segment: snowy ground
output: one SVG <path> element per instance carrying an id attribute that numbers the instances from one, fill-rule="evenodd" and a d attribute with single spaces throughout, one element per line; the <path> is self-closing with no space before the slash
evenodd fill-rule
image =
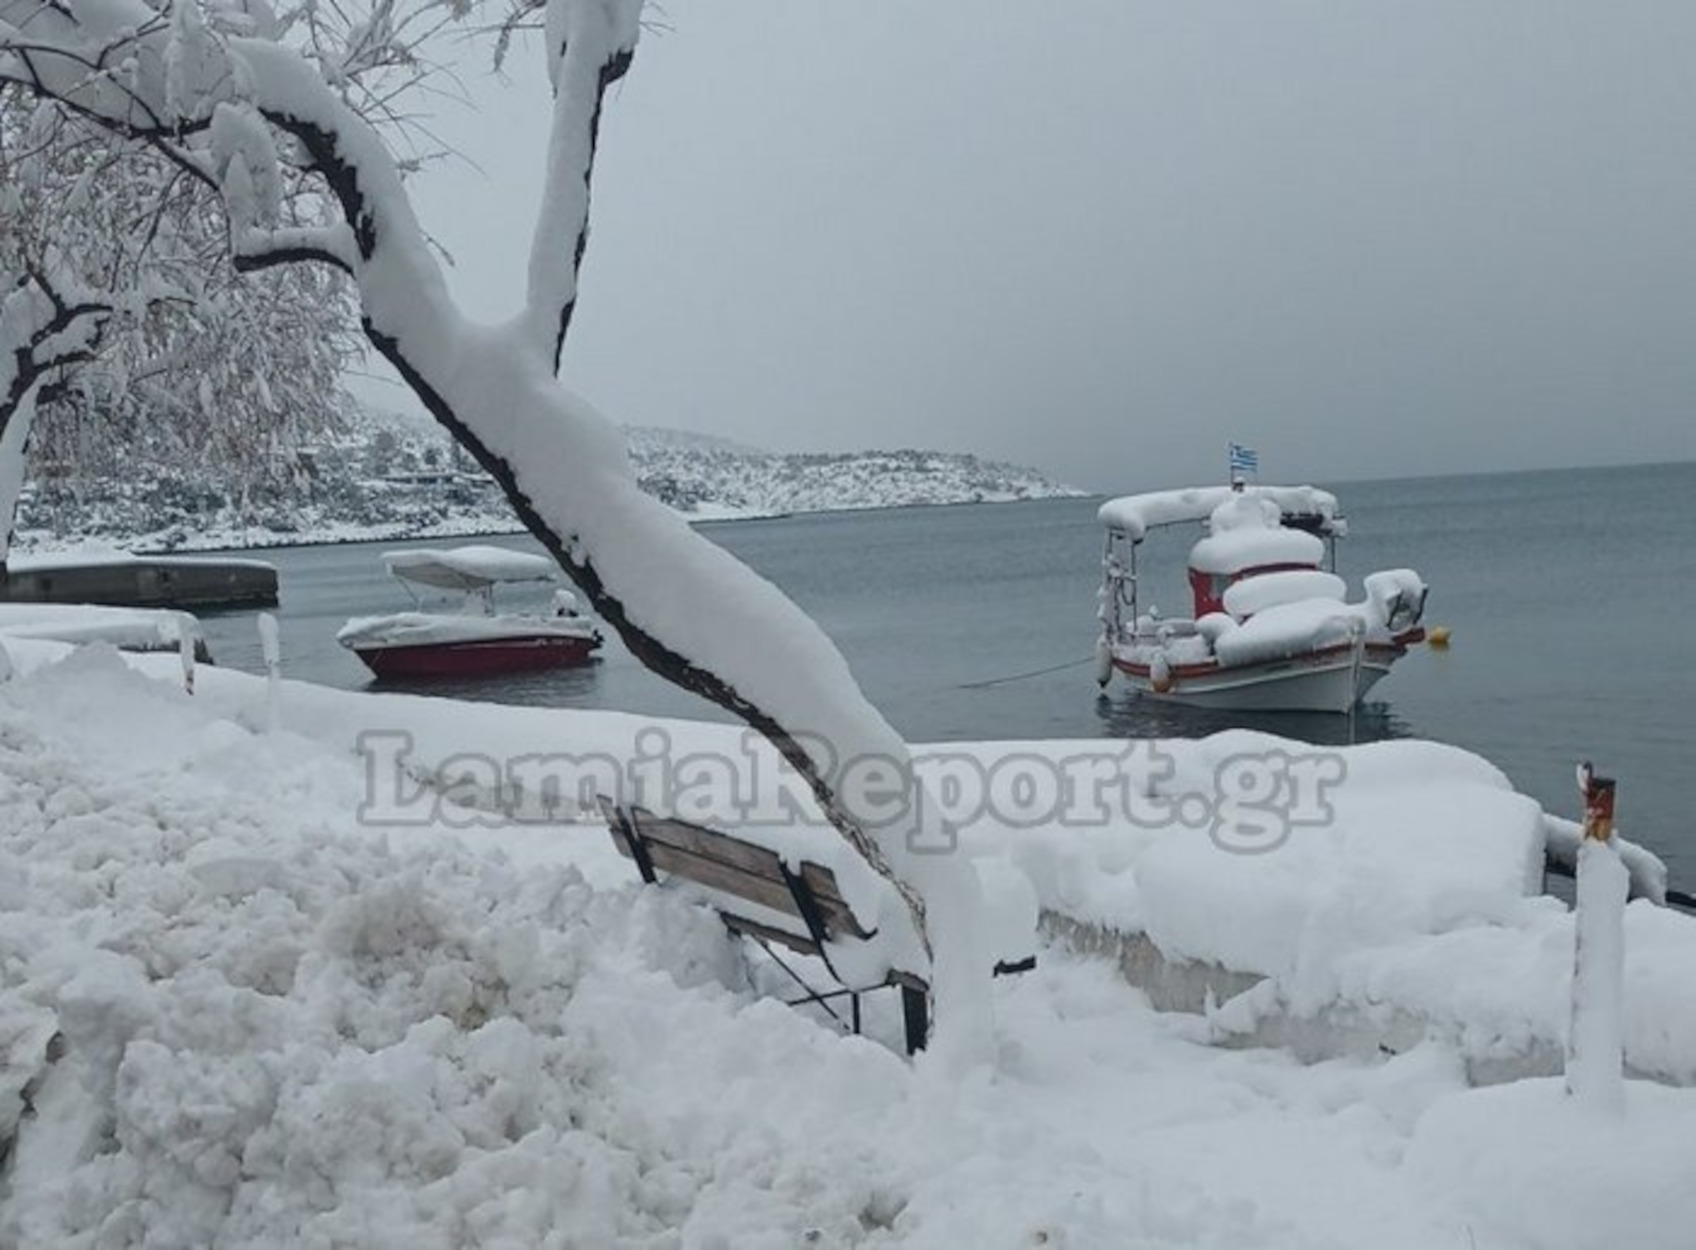
<path id="1" fill-rule="evenodd" d="M 1301 1064 L 1283 1050 L 1212 1046 L 1218 1026 L 1196 1015 L 1155 1012 L 1110 961 L 1045 948 L 1036 972 L 997 982 L 994 1064 L 961 1073 L 897 1054 L 894 1003 L 877 1003 L 869 1039 L 848 1038 L 756 991 L 764 975 L 703 911 L 635 883 L 600 828 L 543 820 L 512 828 L 448 805 L 428 823 L 376 831 L 354 817 L 369 790 L 351 742 L 361 729 L 403 726 L 428 761 L 466 750 L 629 748 L 633 717 L 493 709 L 284 686 L 282 730 L 269 734 L 263 682 L 202 669 L 194 699 L 182 694 L 175 659 L 13 642 L 19 675 L 0 687 L 0 1246 L 825 1247 L 1688 1247 L 1696 1217 L 1696 1091 L 1634 1080 L 1623 1120 L 1575 1109 L 1555 1079 L 1469 1087 L 1462 1048 L 1440 1034 L 1401 1053 Z M 1220 900 L 1175 898 L 1223 864 L 1187 835 L 985 831 L 980 854 L 1012 848 L 1046 902 L 1159 934 L 1186 954 L 1261 935 L 1239 954 L 1287 994 L 1340 994 L 1371 965 L 1386 984 L 1415 961 L 1445 959 L 1455 981 L 1486 946 L 1521 979 L 1557 977 L 1571 939 L 1548 905 L 1518 897 L 1528 809 L 1476 761 L 1380 751 L 1352 770 L 1324 848 L 1235 856 Z M 1330 915 L 1316 931 L 1256 896 L 1299 910 L 1328 891 L 1386 879 L 1397 857 L 1369 852 L 1363 834 L 1443 785 L 1496 794 L 1483 881 L 1444 905 L 1459 841 L 1487 836 L 1462 813 L 1414 883 L 1380 890 L 1399 910 Z M 1635 933 L 1676 926 L 1660 954 L 1682 952 L 1689 923 L 1634 903 Z M 1675 1012 L 1638 1025 L 1677 1051 L 1683 1019 Z M 1350 965 L 1323 977 L 1314 962 L 1322 950 Z M 1250 889 L 1256 871 L 1285 885 Z"/>

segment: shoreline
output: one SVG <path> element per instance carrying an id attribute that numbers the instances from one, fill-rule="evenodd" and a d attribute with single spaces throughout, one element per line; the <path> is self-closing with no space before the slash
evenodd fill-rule
<path id="1" fill-rule="evenodd" d="M 326 547 L 391 542 L 431 542 L 461 538 L 520 536 L 529 532 L 516 522 L 484 523 L 468 519 L 467 523 L 418 528 L 375 526 L 356 532 L 321 530 L 294 535 L 268 530 L 248 535 L 220 533 L 217 540 L 164 546 L 143 540 L 131 547 L 112 537 L 97 537 L 61 544 L 31 540 L 39 531 L 25 531 L 17 536 L 12 546 L 13 555 L 39 561 L 82 554 L 183 557 L 225 552 L 248 552 L 290 548 Z M 1003 499 L 921 501 L 902 504 L 878 504 L 855 507 L 773 511 L 729 509 L 711 514 L 679 513 L 690 525 L 711 525 L 805 517 L 942 508 L 1020 504 L 1100 498 L 1088 491 Z"/>

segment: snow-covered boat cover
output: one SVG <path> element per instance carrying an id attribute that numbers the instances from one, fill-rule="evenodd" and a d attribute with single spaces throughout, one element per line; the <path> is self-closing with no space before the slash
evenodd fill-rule
<path id="1" fill-rule="evenodd" d="M 1098 517 L 1103 527 L 1122 532 L 1135 541 L 1140 541 L 1150 528 L 1176 524 L 1200 522 L 1209 519 L 1217 508 L 1236 493 L 1229 485 L 1187 488 L 1125 496 L 1109 500 L 1099 507 Z M 1338 499 L 1329 492 L 1310 486 L 1257 485 L 1246 486 L 1241 494 L 1272 500 L 1285 516 L 1315 516 L 1322 518 L 1326 531 L 1341 517 Z"/>
<path id="2" fill-rule="evenodd" d="M 1205 573 L 1228 575 L 1251 569 L 1283 565 L 1316 566 L 1324 559 L 1324 541 L 1307 532 L 1275 525 L 1226 528 L 1215 525 L 1214 532 L 1193 545 L 1189 558 L 1189 567 Z"/>
<path id="3" fill-rule="evenodd" d="M 1305 569 L 1267 573 L 1237 581 L 1226 589 L 1222 597 L 1225 610 L 1237 619 L 1245 618 L 1280 605 L 1315 599 L 1336 602 L 1344 601 L 1347 590 L 1344 580 L 1333 573 L 1314 569 Z"/>
<path id="4" fill-rule="evenodd" d="M 442 589 L 468 591 L 481 590 L 499 583 L 550 580 L 555 576 L 556 566 L 552 560 L 542 555 L 513 551 L 489 545 L 471 545 L 447 550 L 405 550 L 383 553 L 382 558 L 390 574 L 405 580 Z"/>
<path id="5" fill-rule="evenodd" d="M 526 615 L 506 615 L 488 616 L 405 612 L 350 619 L 337 634 L 337 640 L 344 646 L 354 649 L 379 647 L 420 646 L 507 641 L 539 637 L 594 638 L 593 624 L 583 617 L 542 617 Z"/>

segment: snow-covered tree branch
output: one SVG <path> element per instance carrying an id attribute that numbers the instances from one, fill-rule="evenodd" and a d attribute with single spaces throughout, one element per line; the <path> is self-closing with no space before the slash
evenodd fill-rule
<path id="1" fill-rule="evenodd" d="M 898 902 L 879 930 L 909 932 L 916 942 L 888 941 L 891 962 L 931 980 L 937 999 L 938 1029 L 964 1051 L 986 1045 L 989 963 L 978 937 L 980 903 L 975 876 L 951 842 L 913 773 L 903 740 L 865 699 L 836 648 L 788 598 L 637 488 L 617 429 L 556 380 L 561 348 L 575 310 L 600 112 L 606 88 L 630 68 L 640 28 L 641 0 L 548 0 L 543 47 L 555 99 L 546 179 L 523 302 L 508 324 L 473 324 L 457 310 L 402 184 L 402 165 L 347 89 L 347 76 L 364 64 L 399 65 L 412 53 L 395 33 L 411 21 L 383 2 L 347 34 L 356 43 L 333 52 L 290 16 L 238 23 L 194 0 L 175 0 L 167 22 L 143 0 L 0 0 L 0 75 L 138 142 L 176 144 L 178 159 L 216 179 L 243 265 L 304 257 L 330 261 L 351 273 L 366 334 L 431 412 L 500 484 L 517 513 L 637 657 L 655 672 L 735 713 L 768 738 L 807 781 L 832 823 L 893 886 Z M 290 163 L 317 176 L 338 207 L 341 226 L 296 249 L 278 241 L 275 189 Z M 875 805 L 848 781 L 870 760 L 885 770 Z"/>
<path id="2" fill-rule="evenodd" d="M 340 375 L 355 345 L 348 295 L 332 274 L 301 267 L 245 278 L 231 267 L 223 201 L 196 152 L 180 147 L 168 158 L 157 144 L 119 136 L 51 103 L 37 102 L 21 86 L 0 83 L 0 288 L 15 296 L 0 335 L 10 383 L 0 388 L 0 433 L 4 433 L 0 512 L 8 526 L 20 486 L 17 460 L 28 438 L 36 465 L 73 480 L 85 473 L 199 462 L 212 454 L 241 486 L 266 475 L 295 435 L 323 426 L 339 407 Z M 274 237 L 298 246 L 324 227 L 323 196 L 290 170 L 277 201 L 289 224 L 275 228 Z"/>
<path id="3" fill-rule="evenodd" d="M 65 369 L 93 358 L 111 306 L 83 295 L 68 296 L 59 289 L 54 275 L 33 268 L 11 275 L 11 288 L 0 295 L 0 511 L 0 572 L 4 571 L 9 554 L 12 518 L 24 476 L 24 451 L 43 383 Z"/>

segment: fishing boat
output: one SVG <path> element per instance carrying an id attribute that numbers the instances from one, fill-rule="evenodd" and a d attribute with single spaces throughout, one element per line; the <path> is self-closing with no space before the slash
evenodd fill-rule
<path id="1" fill-rule="evenodd" d="M 1251 484 L 1239 478 L 1227 485 L 1146 493 L 1109 500 L 1098 511 L 1106 533 L 1096 677 L 1105 687 L 1117 671 L 1130 686 L 1155 698 L 1224 710 L 1349 712 L 1423 636 L 1422 618 L 1429 589 L 1415 571 L 1403 568 L 1372 573 L 1363 580 L 1364 599 L 1346 602 L 1347 585 L 1335 572 L 1337 542 L 1348 530 L 1335 495 L 1313 487 Z M 1138 593 L 1138 550 L 1149 532 L 1161 527 L 1200 523 L 1206 532 L 1190 551 L 1187 572 L 1194 612 L 1187 618 L 1165 618 Z"/>
<path id="2" fill-rule="evenodd" d="M 590 660 L 604 639 L 579 611 L 570 590 L 556 589 L 548 614 L 502 614 L 494 611 L 494 588 L 500 584 L 555 582 L 557 566 L 544 556 L 476 545 L 440 551 L 412 550 L 383 553 L 383 565 L 411 593 L 417 610 L 349 620 L 336 637 L 381 678 L 474 678 L 582 664 Z M 418 587 L 463 594 L 462 607 L 457 613 L 425 611 Z"/>

